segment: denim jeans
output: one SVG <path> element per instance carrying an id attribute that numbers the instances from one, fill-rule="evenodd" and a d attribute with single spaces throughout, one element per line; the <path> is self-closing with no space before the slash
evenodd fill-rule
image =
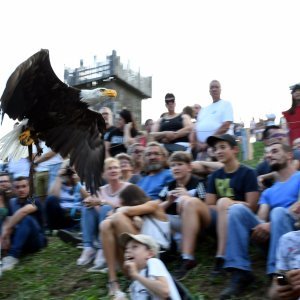
<path id="1" fill-rule="evenodd" d="M 98 211 L 93 207 L 89 208 L 85 207 L 82 208 L 81 225 L 83 237 L 83 243 L 84 247 L 94 247 L 93 241 L 97 241 L 100 249 L 103 247 L 99 238 L 99 224 L 107 217 L 109 210 L 110 212 L 113 208 L 109 205 L 104 205 L 100 207 L 99 211 Z"/>
<path id="2" fill-rule="evenodd" d="M 251 230 L 258 224 L 263 222 L 248 208 L 242 204 L 237 204 L 230 206 L 228 214 L 228 233 L 226 247 L 225 264 L 224 268 L 234 268 L 251 271 L 251 263 L 249 257 L 249 246 L 251 235 Z M 284 234 L 290 231 L 294 230 L 294 221 L 286 208 L 280 207 L 275 207 L 270 213 L 271 230 L 270 235 L 270 241 L 267 262 L 267 274 L 275 273 L 276 254 L 279 238 Z"/>
<path id="3" fill-rule="evenodd" d="M 24 252 L 29 253 L 37 251 L 42 248 L 46 246 L 47 242 L 42 230 L 36 219 L 33 217 L 28 215 L 22 219 L 20 223 L 16 226 L 11 241 L 11 246 L 8 255 L 17 258 L 19 258 Z"/>

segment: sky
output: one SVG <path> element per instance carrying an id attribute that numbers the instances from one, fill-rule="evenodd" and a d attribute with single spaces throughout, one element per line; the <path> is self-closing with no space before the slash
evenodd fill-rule
<path id="1" fill-rule="evenodd" d="M 299 20 L 300 0 L 187 0 L 183 1 L 155 0 L 150 1 L 134 0 L 109 1 L 97 0 L 72 1 L 66 0 L 5 0 L 0 2 L 1 17 L 0 22 L 1 41 L 0 54 L 0 95 L 2 95 L 7 79 L 18 65 L 42 48 L 49 49 L 51 64 L 58 77 L 63 80 L 64 67 L 78 68 L 80 59 L 86 64 L 92 61 L 95 55 L 100 62 L 115 49 L 125 67 L 129 65 L 132 70 L 140 70 L 143 76 L 152 76 L 152 98 L 142 100 L 142 122 L 149 118 L 157 119 L 164 110 L 164 95 L 169 92 L 175 94 L 178 113 L 184 106 L 198 103 L 202 106 L 207 106 L 212 102 L 209 92 L 209 84 L 212 79 L 220 80 L 222 87 L 222 98 L 230 101 L 233 105 L 235 122 L 244 121 L 247 126 L 251 119 L 266 118 L 266 113 L 275 113 L 278 122 L 282 112 L 290 107 L 291 101 L 289 86 L 300 81 L 300 58 Z M 0 130 L 0 136 L 11 130 L 14 122 L 6 116 Z"/>

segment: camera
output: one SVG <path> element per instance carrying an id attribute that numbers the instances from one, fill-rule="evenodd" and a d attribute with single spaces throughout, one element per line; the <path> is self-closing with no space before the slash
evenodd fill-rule
<path id="1" fill-rule="evenodd" d="M 276 277 L 278 285 L 284 286 L 282 285 L 287 285 L 289 284 L 287 279 L 285 275 L 283 274 L 277 274 Z"/>

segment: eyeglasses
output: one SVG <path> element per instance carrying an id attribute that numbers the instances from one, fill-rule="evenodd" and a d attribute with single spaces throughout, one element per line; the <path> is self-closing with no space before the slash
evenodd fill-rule
<path id="1" fill-rule="evenodd" d="M 0 183 L 8 183 L 10 181 L 8 180 L 0 180 Z"/>

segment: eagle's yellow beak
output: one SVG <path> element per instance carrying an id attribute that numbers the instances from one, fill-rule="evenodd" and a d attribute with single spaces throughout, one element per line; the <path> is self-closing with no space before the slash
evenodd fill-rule
<path id="1" fill-rule="evenodd" d="M 103 95 L 108 97 L 115 98 L 117 96 L 117 92 L 115 90 L 111 89 L 106 89 L 103 91 Z"/>

